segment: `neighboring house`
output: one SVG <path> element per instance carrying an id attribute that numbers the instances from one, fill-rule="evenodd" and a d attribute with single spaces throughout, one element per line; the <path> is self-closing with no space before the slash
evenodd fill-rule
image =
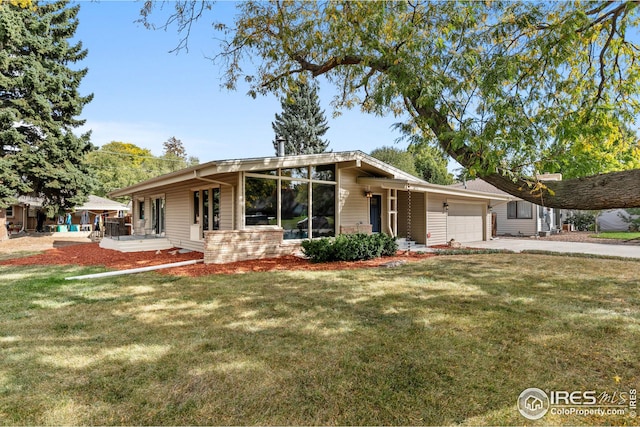
<path id="1" fill-rule="evenodd" d="M 507 196 L 432 184 L 417 178 L 359 151 L 217 161 L 209 162 L 145 181 L 110 193 L 111 197 L 131 196 L 133 225 L 135 235 L 165 236 L 172 246 L 205 252 L 205 262 L 225 262 L 279 255 L 297 247 L 302 239 L 358 232 L 382 232 L 428 245 L 444 244 L 453 239 L 462 242 L 486 240 L 491 236 L 489 206 L 509 200 Z M 105 247 L 118 247 L 105 238 L 101 244 Z"/>
<path id="2" fill-rule="evenodd" d="M 16 234 L 22 231 L 35 231 L 37 228 L 38 216 L 42 210 L 42 199 L 36 197 L 26 196 L 18 197 L 17 203 L 6 208 L 6 222 L 10 234 Z M 79 230 L 79 225 L 83 223 L 83 211 L 89 224 L 93 224 L 96 215 L 102 214 L 106 216 L 121 216 L 124 212 L 130 210 L 127 206 L 115 201 L 93 195 L 89 195 L 87 201 L 82 206 L 78 206 L 69 212 L 71 215 L 71 223 L 78 226 L 73 229 Z M 42 217 L 44 230 L 50 229 L 60 223 L 65 223 L 64 215 L 51 218 Z"/>
<path id="3" fill-rule="evenodd" d="M 561 231 L 564 214 L 562 210 L 536 205 L 532 203 L 510 195 L 505 192 L 482 180 L 476 179 L 462 183 L 453 184 L 452 187 L 484 192 L 503 196 L 511 199 L 498 202 L 492 206 L 492 235 L 531 236 Z M 548 174 L 538 177 L 542 180 L 561 180 L 561 174 Z"/>

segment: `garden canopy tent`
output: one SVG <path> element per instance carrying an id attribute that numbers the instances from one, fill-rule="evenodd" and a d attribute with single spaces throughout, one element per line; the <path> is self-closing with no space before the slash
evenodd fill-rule
<path id="1" fill-rule="evenodd" d="M 88 199 L 85 203 L 80 206 L 76 206 L 75 209 L 77 211 L 87 210 L 88 211 L 128 211 L 131 209 L 123 204 L 112 200 L 93 195 L 89 195 Z"/>

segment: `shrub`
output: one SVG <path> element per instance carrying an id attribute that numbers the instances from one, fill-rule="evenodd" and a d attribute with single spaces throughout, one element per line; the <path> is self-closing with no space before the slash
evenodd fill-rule
<path id="1" fill-rule="evenodd" d="M 313 262 L 350 261 L 373 259 L 382 256 L 389 256 L 393 255 L 397 252 L 398 248 L 395 238 L 381 233 L 372 235 L 360 234 L 340 235 L 334 238 L 323 238 L 303 241 L 301 245 L 304 255 L 308 257 Z"/>
<path id="2" fill-rule="evenodd" d="M 594 213 L 587 211 L 575 211 L 572 216 L 568 218 L 566 222 L 573 225 L 577 231 L 592 231 L 595 229 L 595 225 L 596 217 Z"/>

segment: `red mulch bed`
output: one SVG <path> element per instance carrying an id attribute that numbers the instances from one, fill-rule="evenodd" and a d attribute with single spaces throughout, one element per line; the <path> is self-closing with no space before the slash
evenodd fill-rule
<path id="1" fill-rule="evenodd" d="M 87 243 L 67 246 L 48 250 L 41 254 L 1 261 L 0 265 L 64 265 L 103 266 L 110 269 L 122 270 L 190 260 L 202 259 L 203 254 L 198 252 L 191 252 L 183 254 L 178 253 L 176 249 L 160 251 L 151 251 L 126 253 L 100 248 L 97 243 Z M 215 274 L 236 274 L 245 272 L 307 270 L 343 270 L 373 267 L 377 267 L 392 261 L 418 261 L 435 255 L 432 254 L 400 253 L 396 256 L 380 258 L 366 261 L 322 263 L 315 264 L 305 259 L 294 256 L 288 256 L 268 259 L 245 261 L 223 264 L 199 264 L 158 270 L 159 273 L 172 275 L 194 277 Z"/>

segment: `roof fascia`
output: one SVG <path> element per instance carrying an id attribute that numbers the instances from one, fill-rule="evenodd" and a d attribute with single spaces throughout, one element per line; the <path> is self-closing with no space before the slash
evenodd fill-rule
<path id="1" fill-rule="evenodd" d="M 462 189 L 457 189 L 430 183 L 424 182 L 401 179 L 378 178 L 372 177 L 358 177 L 357 182 L 361 184 L 370 185 L 378 185 L 386 189 L 400 189 L 398 190 L 425 192 L 455 196 L 461 196 L 471 198 L 487 199 L 501 201 L 501 200 L 508 201 L 514 198 L 509 195 L 504 196 L 496 194 Z"/>

